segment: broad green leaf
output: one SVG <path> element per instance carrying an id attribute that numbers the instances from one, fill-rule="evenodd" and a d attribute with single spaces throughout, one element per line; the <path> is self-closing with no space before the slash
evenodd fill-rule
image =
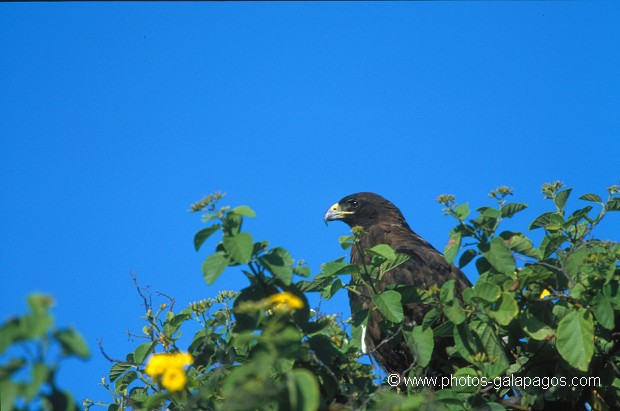
<path id="1" fill-rule="evenodd" d="M 579 197 L 579 199 L 591 202 L 602 204 L 602 200 L 601 197 L 596 194 L 590 193 L 586 194 L 585 194 Z"/>
<path id="2" fill-rule="evenodd" d="M 230 258 L 224 253 L 219 251 L 208 257 L 205 261 L 202 266 L 203 275 L 207 284 L 213 284 L 217 279 L 223 272 L 230 262 Z"/>
<path id="3" fill-rule="evenodd" d="M 371 248 L 366 249 L 366 252 L 372 255 L 378 256 L 383 258 L 389 261 L 395 261 L 396 257 L 396 253 L 389 245 L 385 244 L 379 244 Z"/>
<path id="4" fill-rule="evenodd" d="M 457 325 L 463 323 L 466 319 L 466 315 L 457 299 L 454 301 L 448 304 L 444 304 L 443 309 L 444 313 L 452 323 L 457 324 Z"/>
<path id="5" fill-rule="evenodd" d="M 487 217 L 492 219 L 496 219 L 501 216 L 501 212 L 498 210 L 494 208 L 490 207 L 481 207 L 477 210 L 482 216 Z"/>
<path id="6" fill-rule="evenodd" d="M 557 212 L 545 212 L 539 216 L 530 224 L 529 229 L 531 230 L 547 226 L 550 223 L 552 214 L 553 215 L 557 215 Z"/>
<path id="7" fill-rule="evenodd" d="M 620 198 L 615 198 L 610 200 L 609 200 L 606 205 L 606 210 L 609 211 L 620 211 Z"/>
<path id="8" fill-rule="evenodd" d="M 486 312 L 493 318 L 501 325 L 506 326 L 515 318 L 519 311 L 517 303 L 513 297 L 509 294 L 503 291 L 500 299 L 491 307 Z"/>
<path id="9" fill-rule="evenodd" d="M 445 304 L 449 303 L 453 301 L 455 297 L 455 280 L 447 280 L 442 286 L 440 292 L 440 298 L 441 302 Z"/>
<path id="10" fill-rule="evenodd" d="M 567 236 L 550 234 L 543 238 L 539 247 L 538 250 L 542 258 L 545 259 L 554 253 L 562 244 L 568 240 Z"/>
<path id="11" fill-rule="evenodd" d="M 427 327 L 428 327 L 432 326 L 435 322 L 441 318 L 442 310 L 438 307 L 434 306 L 436 307 L 433 307 L 425 314 L 423 319 L 422 326 Z"/>
<path id="12" fill-rule="evenodd" d="M 36 397 L 40 390 L 43 383 L 47 380 L 49 375 L 52 370 L 48 369 L 47 365 L 41 362 L 37 362 L 32 365 L 31 372 L 31 380 L 28 384 L 24 386 L 23 395 L 27 401 L 31 401 Z"/>
<path id="13" fill-rule="evenodd" d="M 603 327 L 609 330 L 613 331 L 615 327 L 614 310 L 610 301 L 604 294 L 598 293 L 594 298 L 592 302 L 594 315 L 599 324 Z"/>
<path id="14" fill-rule="evenodd" d="M 297 368 L 292 370 L 291 375 L 294 387 L 289 390 L 289 394 L 290 410 L 301 411 L 314 411 L 319 409 L 321 396 L 320 397 L 319 385 L 314 375 L 306 369 L 302 368 Z"/>
<path id="15" fill-rule="evenodd" d="M 539 259 L 540 257 L 540 253 L 533 245 L 530 239 L 521 233 L 515 232 L 506 231 L 502 233 L 501 232 L 500 237 L 504 239 L 506 247 L 515 252 L 531 257 Z"/>
<path id="16" fill-rule="evenodd" d="M 584 262 L 584 260 L 588 255 L 588 249 L 582 248 L 573 252 L 566 258 L 565 267 L 566 272 L 571 278 L 576 279 Z"/>
<path id="17" fill-rule="evenodd" d="M 572 366 L 583 372 L 587 372 L 594 350 L 594 326 L 591 314 L 586 309 L 572 310 L 560 321 L 557 331 L 557 349 L 561 356 Z"/>
<path id="18" fill-rule="evenodd" d="M 493 267 L 498 271 L 505 274 L 512 274 L 516 270 L 516 266 L 511 251 L 505 246 L 502 238 L 498 237 L 492 239 L 488 249 L 481 244 L 479 247 L 482 253 Z"/>
<path id="19" fill-rule="evenodd" d="M 495 284 L 491 283 L 487 281 L 479 281 L 474 285 L 475 297 L 476 297 L 491 303 L 495 302 L 501 296 L 501 291 L 500 287 Z"/>
<path id="20" fill-rule="evenodd" d="M 54 333 L 54 335 L 61 345 L 62 349 L 64 355 L 75 355 L 82 359 L 88 359 L 90 356 L 90 352 L 86 343 L 81 334 L 73 328 L 66 328 L 68 329 L 59 330 Z"/>
<path id="21" fill-rule="evenodd" d="M 434 346 L 434 340 L 433 331 L 430 327 L 416 326 L 410 333 L 410 345 L 412 345 L 413 351 L 417 361 L 417 365 L 424 367 L 428 365 L 432 357 Z"/>
<path id="22" fill-rule="evenodd" d="M 513 216 L 517 213 L 523 210 L 528 207 L 528 205 L 524 203 L 508 203 L 504 205 L 503 205 L 501 209 L 501 213 L 502 217 L 504 217 L 509 218 Z"/>
<path id="23" fill-rule="evenodd" d="M 238 215 L 252 218 L 256 217 L 256 214 L 250 207 L 243 205 L 235 207 L 231 210 L 230 211 L 230 212 Z"/>
<path id="24" fill-rule="evenodd" d="M 463 203 L 455 208 L 454 212 L 459 221 L 463 221 L 464 220 L 468 217 L 470 213 L 469 204 L 467 203 Z"/>
<path id="25" fill-rule="evenodd" d="M 134 351 L 134 361 L 140 365 L 153 350 L 157 344 L 157 341 L 150 341 L 140 344 Z"/>
<path id="26" fill-rule="evenodd" d="M 114 384 L 116 392 L 121 392 L 127 388 L 131 383 L 137 379 L 138 379 L 138 376 L 136 372 L 132 370 L 131 370 L 126 373 L 116 380 Z"/>
<path id="27" fill-rule="evenodd" d="M 292 265 L 294 261 L 289 252 L 282 248 L 278 247 L 273 249 L 268 253 L 260 257 L 260 261 L 273 276 L 283 281 L 286 285 L 290 285 L 292 281 L 293 271 Z"/>
<path id="28" fill-rule="evenodd" d="M 342 261 L 331 261 L 333 262 L 328 262 L 321 265 L 321 271 L 320 275 L 326 277 L 336 275 L 357 273 L 357 266 L 352 264 L 347 263 Z"/>
<path id="29" fill-rule="evenodd" d="M 444 256 L 446 260 L 450 263 L 452 263 L 458 254 L 460 249 L 461 241 L 462 237 L 460 232 L 452 232 L 448 244 L 444 248 Z"/>
<path id="30" fill-rule="evenodd" d="M 216 224 L 201 230 L 195 235 L 194 240 L 195 250 L 198 251 L 204 242 L 213 234 L 218 231 L 221 227 L 219 224 Z"/>
<path id="31" fill-rule="evenodd" d="M 223 241 L 223 245 L 228 255 L 236 262 L 240 264 L 247 264 L 251 258 L 253 250 L 253 239 L 250 233 L 245 232 L 241 232 L 233 236 L 224 236 Z"/>
<path id="32" fill-rule="evenodd" d="M 565 229 L 570 227 L 570 226 L 575 224 L 587 216 L 587 215 L 593 208 L 593 207 L 589 205 L 585 207 L 577 210 L 576 210 L 569 216 L 564 224 Z"/>
<path id="33" fill-rule="evenodd" d="M 557 193 L 555 197 L 554 201 L 556 205 L 559 210 L 563 210 L 570 194 L 572 190 L 571 188 L 568 188 Z"/>
<path id="34" fill-rule="evenodd" d="M 147 388 L 143 387 L 133 387 L 130 391 L 129 396 L 131 400 L 139 402 L 144 402 L 148 397 L 148 392 Z"/>
<path id="35" fill-rule="evenodd" d="M 546 340 L 550 339 L 555 336 L 555 331 L 550 327 L 530 312 L 530 310 L 524 310 L 520 316 L 519 323 L 526 333 L 531 337 L 536 340 Z"/>
<path id="36" fill-rule="evenodd" d="M 478 254 L 477 250 L 472 249 L 468 249 L 464 251 L 459 260 L 459 268 L 463 268 L 464 267 L 472 261 Z"/>
<path id="37" fill-rule="evenodd" d="M 392 290 L 382 292 L 381 294 L 375 294 L 372 296 L 372 300 L 375 304 L 380 312 L 384 315 L 387 320 L 394 323 L 400 323 L 403 319 L 403 308 L 401 302 L 401 294 Z"/>
<path id="38" fill-rule="evenodd" d="M 311 267 L 303 265 L 299 265 L 295 267 L 293 267 L 293 270 L 294 274 L 304 277 L 310 277 L 311 273 L 310 268 Z"/>
<path id="39" fill-rule="evenodd" d="M 457 352 L 466 360 L 471 363 L 473 359 L 472 357 L 477 353 L 481 352 L 481 349 L 478 345 L 471 331 L 466 323 L 462 323 L 464 324 L 455 325 L 453 329 L 453 335 Z"/>
<path id="40" fill-rule="evenodd" d="M 126 372 L 128 370 L 132 367 L 130 363 L 127 363 L 122 362 L 118 363 L 115 363 L 111 368 L 109 374 L 109 378 L 110 382 L 113 382 Z"/>
<path id="41" fill-rule="evenodd" d="M 479 321 L 472 321 L 470 328 L 478 337 L 478 339 L 484 349 L 484 351 L 488 356 L 491 361 L 506 367 L 510 364 L 506 356 L 504 348 L 493 328 L 489 324 Z"/>

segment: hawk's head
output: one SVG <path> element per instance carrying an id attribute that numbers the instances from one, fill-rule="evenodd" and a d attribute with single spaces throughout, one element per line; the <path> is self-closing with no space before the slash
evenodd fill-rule
<path id="1" fill-rule="evenodd" d="M 403 219 L 402 213 L 390 201 L 379 195 L 368 192 L 363 192 L 352 194 L 345 197 L 333 205 L 325 212 L 324 217 L 325 224 L 329 221 L 340 220 L 352 227 L 357 226 L 367 227 L 390 218 Z"/>

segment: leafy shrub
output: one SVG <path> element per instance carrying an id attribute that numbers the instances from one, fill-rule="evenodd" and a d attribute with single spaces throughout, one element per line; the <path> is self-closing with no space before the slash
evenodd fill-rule
<path id="1" fill-rule="evenodd" d="M 55 328 L 54 319 L 50 312 L 54 302 L 51 296 L 40 294 L 31 294 L 28 298 L 29 312 L 22 316 L 11 318 L 0 327 L 0 410 L 28 410 L 32 409 L 62 411 L 71 411 L 81 409 L 75 402 L 71 393 L 58 387 L 54 379 L 62 361 L 69 357 L 74 356 L 84 360 L 90 357 L 89 350 L 81 335 L 72 328 Z"/>
<path id="2" fill-rule="evenodd" d="M 439 197 L 446 214 L 457 220 L 444 253 L 462 267 L 474 263 L 479 275 L 475 285 L 464 293 L 462 301 L 455 298 L 453 281 L 428 290 L 396 285 L 372 297 L 375 307 L 385 316 L 385 326 L 404 335 L 417 358 L 406 384 L 378 380 L 374 367 L 359 361 L 365 350 L 362 338 L 369 312 L 357 309 L 347 321 L 309 309 L 306 294 L 317 293 L 326 300 L 355 288 L 340 278 L 351 273 L 355 281 L 378 282 L 383 274 L 407 259 L 383 244 L 363 251 L 372 257 L 368 265 L 352 265 L 340 259 L 323 264 L 320 272 L 311 279 L 309 268 L 280 247 L 271 247 L 267 241 L 255 241 L 251 234 L 242 230 L 243 219 L 256 217 L 250 207 L 219 207 L 220 194 L 210 195 L 191 208 L 204 213 L 203 221 L 208 225 L 193 238 L 197 251 L 211 238 L 218 235 L 214 252 L 207 257 L 202 267 L 205 281 L 211 285 L 231 266 L 248 280 L 241 292 L 222 292 L 215 298 L 197 302 L 176 313 L 165 303 L 156 308 L 147 297 L 144 334 L 149 339 L 123 360 L 113 365 L 106 386 L 114 396 L 108 410 L 168 408 L 172 410 L 220 409 L 225 410 L 283 409 L 304 410 L 329 409 L 547 409 L 555 406 L 567 409 L 620 409 L 620 381 L 617 328 L 620 310 L 620 243 L 595 239 L 591 233 L 608 213 L 620 210 L 619 186 L 610 187 L 607 201 L 592 193 L 579 198 L 590 204 L 569 214 L 565 206 L 572 191 L 555 182 L 542 188 L 553 209 L 537 217 L 528 228 L 544 232 L 538 246 L 522 232 L 499 230 L 501 223 L 526 208 L 525 204 L 506 201 L 512 190 L 502 186 L 491 193 L 498 206 L 478 208 L 473 217 L 467 203 L 458 205 L 450 194 Z M 184 384 L 168 385 L 160 374 L 147 372 L 154 353 L 190 353 L 194 363 L 186 369 L 174 368 Z M 445 349 L 450 356 L 451 380 L 425 380 L 425 370 L 435 349 Z M 403 325 L 403 304 L 416 302 L 433 306 L 420 325 Z M 199 327 L 188 346 L 178 347 L 181 329 L 191 328 L 193 323 Z M 353 229 L 353 235 L 341 238 L 342 248 L 359 247 L 360 230 Z"/>

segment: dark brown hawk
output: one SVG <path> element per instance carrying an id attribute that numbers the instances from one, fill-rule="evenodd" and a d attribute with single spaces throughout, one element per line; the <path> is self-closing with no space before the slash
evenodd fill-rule
<path id="1" fill-rule="evenodd" d="M 456 293 L 459 297 L 463 290 L 472 285 L 466 276 L 455 266 L 447 262 L 442 254 L 410 228 L 400 210 L 388 200 L 374 193 L 363 192 L 346 196 L 327 210 L 324 216 L 325 221 L 341 220 L 351 227 L 361 226 L 367 234 L 361 237 L 361 246 L 365 249 L 381 244 L 389 244 L 395 251 L 408 255 L 409 259 L 406 263 L 386 273 L 378 285 L 377 292 L 382 292 L 389 284 L 410 285 L 427 290 L 434 285 L 441 287 L 447 280 L 456 280 Z M 396 373 L 403 376 L 411 367 L 414 361 L 411 350 L 402 335 L 388 336 L 381 325 L 387 321 L 377 309 L 371 311 L 366 331 L 365 342 L 368 350 L 387 374 Z M 424 315 L 431 307 L 419 304 L 406 304 L 404 308 L 404 326 L 410 329 L 413 325 L 422 323 Z M 358 304 L 365 308 L 372 308 L 373 302 L 350 291 L 349 295 L 351 308 Z M 352 247 L 350 259 L 353 264 L 362 264 L 360 255 L 356 247 Z M 358 285 L 357 290 L 365 296 L 372 296 L 372 291 L 364 286 Z M 445 348 L 436 346 L 434 357 L 442 356 L 446 359 Z M 444 349 L 442 354 L 438 350 Z"/>

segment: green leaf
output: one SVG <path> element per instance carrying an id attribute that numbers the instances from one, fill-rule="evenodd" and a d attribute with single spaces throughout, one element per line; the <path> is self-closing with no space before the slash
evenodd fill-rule
<path id="1" fill-rule="evenodd" d="M 202 266 L 203 275 L 205 280 L 208 284 L 213 284 L 217 279 L 223 272 L 228 265 L 231 259 L 223 252 L 219 251 L 208 257 L 205 261 Z"/>
<path id="2" fill-rule="evenodd" d="M 464 267 L 472 261 L 478 254 L 477 250 L 472 249 L 468 249 L 464 251 L 459 260 L 459 268 L 463 268 Z"/>
<path id="3" fill-rule="evenodd" d="M 502 217 L 511 218 L 512 216 L 528 207 L 528 205 L 524 203 L 508 203 L 504 205 L 503 205 L 501 209 L 501 213 Z"/>
<path id="4" fill-rule="evenodd" d="M 417 366 L 426 367 L 430 362 L 434 348 L 434 340 L 433 331 L 430 327 L 416 326 L 410 333 L 409 344 L 413 349 L 413 353 L 417 360 Z"/>
<path id="5" fill-rule="evenodd" d="M 500 217 L 502 213 L 498 210 L 494 208 L 490 207 L 481 207 L 476 211 L 480 212 L 481 216 L 487 217 L 492 219 L 496 219 Z"/>
<path id="6" fill-rule="evenodd" d="M 469 215 L 470 213 L 469 204 L 467 203 L 463 203 L 455 208 L 454 212 L 458 220 L 461 221 L 465 220 Z"/>
<path id="7" fill-rule="evenodd" d="M 452 263 L 456 257 L 460 249 L 461 241 L 462 237 L 460 232 L 452 232 L 448 244 L 444 248 L 444 256 L 446 260 L 450 263 Z"/>
<path id="8" fill-rule="evenodd" d="M 620 198 L 616 198 L 609 200 L 605 206 L 607 211 L 620 211 Z"/>
<path id="9" fill-rule="evenodd" d="M 245 232 L 241 232 L 233 236 L 224 236 L 223 241 L 223 245 L 229 256 L 236 262 L 240 264 L 247 264 L 251 258 L 253 250 L 253 239 L 250 233 Z"/>
<path id="10" fill-rule="evenodd" d="M 477 336 L 479 341 L 484 349 L 484 351 L 494 363 L 507 367 L 509 364 L 504 348 L 493 328 L 489 324 L 479 321 L 472 321 L 470 328 Z"/>
<path id="11" fill-rule="evenodd" d="M 371 248 L 365 249 L 369 254 L 381 257 L 389 261 L 396 261 L 396 254 L 394 250 L 390 246 L 386 244 L 379 244 Z"/>
<path id="12" fill-rule="evenodd" d="M 455 296 L 455 280 L 447 280 L 442 286 L 440 292 L 440 298 L 441 302 L 445 304 L 450 303 L 454 300 Z"/>
<path id="13" fill-rule="evenodd" d="M 31 369 L 31 379 L 30 383 L 26 384 L 24 387 L 23 395 L 27 401 L 31 401 L 36 397 L 40 390 L 43 383 L 47 380 L 51 370 L 50 371 L 45 363 L 38 362 L 34 363 Z"/>
<path id="14" fill-rule="evenodd" d="M 453 331 L 453 335 L 457 352 L 466 360 L 471 363 L 473 357 L 476 353 L 481 352 L 481 348 L 478 345 L 476 341 L 467 324 L 463 323 L 464 324 L 455 325 Z"/>
<path id="15" fill-rule="evenodd" d="M 515 232 L 505 231 L 500 234 L 500 237 L 504 239 L 506 247 L 510 249 L 511 251 L 531 257 L 539 259 L 540 257 L 540 253 L 533 245 L 530 239 L 521 233 Z"/>
<path id="16" fill-rule="evenodd" d="M 505 246 L 502 238 L 497 237 L 492 239 L 488 247 L 483 244 L 479 244 L 479 249 L 493 267 L 493 268 L 502 273 L 507 274 L 513 274 L 516 270 L 516 266 L 510 250 Z"/>
<path id="17" fill-rule="evenodd" d="M 613 331 L 615 327 L 614 310 L 610 301 L 604 294 L 598 293 L 594 298 L 592 302 L 594 315 L 599 324 L 603 327 L 611 331 Z"/>
<path id="18" fill-rule="evenodd" d="M 139 364 L 141 364 L 152 351 L 153 351 L 157 344 L 157 341 L 150 341 L 140 344 L 134 351 L 134 361 Z"/>
<path id="19" fill-rule="evenodd" d="M 510 293 L 502 292 L 501 298 L 486 312 L 493 318 L 501 325 L 506 326 L 515 318 L 519 311 L 517 303 Z"/>
<path id="20" fill-rule="evenodd" d="M 561 356 L 572 366 L 583 372 L 587 372 L 594 350 L 594 326 L 591 314 L 585 309 L 580 309 L 575 311 L 571 311 L 560 321 L 557 331 L 557 349 Z"/>
<path id="21" fill-rule="evenodd" d="M 556 206 L 559 210 L 563 210 L 570 194 L 572 190 L 573 189 L 569 188 L 564 190 L 557 193 L 554 200 Z"/>
<path id="22" fill-rule="evenodd" d="M 321 396 L 319 390 L 319 386 L 315 376 L 309 371 L 303 368 L 297 368 L 292 370 L 291 374 L 293 385 L 292 389 L 289 389 L 289 397 L 290 407 L 289 409 L 297 411 L 313 411 L 319 409 Z"/>
<path id="23" fill-rule="evenodd" d="M 289 252 L 282 248 L 277 247 L 273 249 L 268 253 L 259 258 L 260 261 L 273 276 L 283 281 L 286 285 L 290 285 L 292 281 L 293 271 L 292 265 L 294 261 Z"/>
<path id="24" fill-rule="evenodd" d="M 81 334 L 73 328 L 68 328 L 63 330 L 59 330 L 54 333 L 55 338 L 60 342 L 62 349 L 64 355 L 75 355 L 82 359 L 88 359 L 90 356 L 90 352 L 86 343 Z"/>
<path id="25" fill-rule="evenodd" d="M 238 215 L 253 218 L 257 217 L 256 216 L 256 214 L 250 207 L 243 205 L 235 207 L 231 210 L 230 211 L 230 212 Z"/>
<path id="26" fill-rule="evenodd" d="M 117 393 L 119 393 L 126 389 L 129 385 L 130 384 L 137 379 L 138 379 L 138 376 L 136 372 L 132 370 L 130 370 L 115 381 L 115 389 Z"/>
<path id="27" fill-rule="evenodd" d="M 555 332 L 550 326 L 546 324 L 538 318 L 532 310 L 524 310 L 520 316 L 519 323 L 526 333 L 531 337 L 536 340 L 547 340 L 552 338 L 555 336 Z"/>
<path id="28" fill-rule="evenodd" d="M 118 362 L 120 363 L 115 363 L 111 368 L 109 374 L 109 378 L 110 382 L 113 382 L 126 372 L 128 370 L 132 367 L 130 363 Z"/>
<path id="29" fill-rule="evenodd" d="M 380 311 L 388 321 L 395 323 L 400 323 L 403 319 L 403 308 L 401 302 L 401 294 L 391 289 L 380 294 L 375 294 L 372 296 L 372 300 Z"/>
<path id="30" fill-rule="evenodd" d="M 497 301 L 501 295 L 501 291 L 500 287 L 495 284 L 491 283 L 487 281 L 479 281 L 474 285 L 475 297 L 491 303 Z"/>
<path id="31" fill-rule="evenodd" d="M 539 216 L 530 224 L 529 229 L 531 230 L 547 226 L 550 223 L 552 214 L 553 215 L 557 215 L 557 212 L 545 212 Z"/>
<path id="32" fill-rule="evenodd" d="M 596 194 L 590 193 L 586 194 L 585 194 L 579 197 L 579 199 L 591 202 L 593 202 L 601 204 L 603 203 L 601 197 Z"/>
<path id="33" fill-rule="evenodd" d="M 450 303 L 443 306 L 443 311 L 450 321 L 455 324 L 459 324 L 463 323 L 466 319 L 466 315 L 457 299 Z"/>
<path id="34" fill-rule="evenodd" d="M 321 265 L 321 271 L 320 275 L 326 277 L 343 274 L 353 274 L 357 272 L 357 266 L 352 264 L 347 263 L 342 261 L 331 261 L 333 262 L 328 262 Z"/>
<path id="35" fill-rule="evenodd" d="M 201 230 L 195 235 L 194 240 L 195 249 L 197 252 L 200 248 L 209 237 L 220 229 L 222 227 L 218 224 L 216 224 Z"/>
<path id="36" fill-rule="evenodd" d="M 23 338 L 20 325 L 20 320 L 17 318 L 11 318 L 5 323 L 0 326 L 0 354 L 4 353 L 9 346 Z"/>

